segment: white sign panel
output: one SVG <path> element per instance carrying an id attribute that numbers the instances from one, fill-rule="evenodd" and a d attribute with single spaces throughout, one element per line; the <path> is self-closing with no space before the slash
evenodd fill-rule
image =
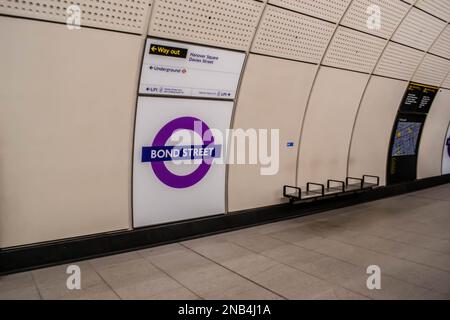
<path id="1" fill-rule="evenodd" d="M 139 94 L 202 97 L 220 99 L 234 99 L 235 97 L 245 57 L 244 53 L 237 52 L 175 42 L 148 38 L 146 44 L 141 76 Z"/>
<path id="2" fill-rule="evenodd" d="M 139 227 L 183 220 L 225 213 L 225 165 L 221 164 L 223 158 L 225 133 L 230 124 L 233 102 L 150 97 L 140 96 L 138 102 L 135 139 L 133 182 L 133 204 L 134 226 Z"/>
<path id="3" fill-rule="evenodd" d="M 447 134 L 444 148 L 443 159 L 443 164 L 442 173 L 445 174 L 450 174 L 450 125 Z"/>

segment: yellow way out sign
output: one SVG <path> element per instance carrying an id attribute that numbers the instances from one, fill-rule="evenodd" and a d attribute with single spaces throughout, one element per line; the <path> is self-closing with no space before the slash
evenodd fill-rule
<path id="1" fill-rule="evenodd" d="M 150 46 L 150 50 L 149 54 L 153 55 L 166 56 L 168 57 L 183 58 L 183 59 L 187 57 L 188 50 L 183 48 L 179 48 L 162 45 L 156 44 L 151 44 Z"/>

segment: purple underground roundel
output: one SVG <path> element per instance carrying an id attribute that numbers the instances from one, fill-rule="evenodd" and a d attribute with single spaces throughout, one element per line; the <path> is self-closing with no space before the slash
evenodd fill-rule
<path id="1" fill-rule="evenodd" d="M 204 133 L 211 130 L 202 120 L 192 117 L 180 117 L 169 122 L 157 133 L 151 147 L 143 147 L 142 152 L 142 163 L 150 162 L 153 170 L 158 179 L 167 186 L 178 189 L 182 189 L 192 187 L 203 179 L 207 174 L 211 167 L 212 161 L 205 162 L 206 159 L 211 159 L 220 157 L 221 151 L 221 146 L 214 144 L 214 138 L 211 134 L 205 139 Z M 181 130 L 189 130 L 197 133 L 202 137 L 203 145 L 197 146 L 193 145 L 185 146 L 166 146 L 167 142 L 175 132 Z M 175 174 L 166 168 L 165 162 L 176 160 L 192 160 L 195 159 L 201 159 L 203 160 L 196 170 L 189 174 L 181 176 Z"/>
<path id="2" fill-rule="evenodd" d="M 447 142 L 447 147 L 448 155 L 450 158 L 450 137 L 448 137 Z"/>

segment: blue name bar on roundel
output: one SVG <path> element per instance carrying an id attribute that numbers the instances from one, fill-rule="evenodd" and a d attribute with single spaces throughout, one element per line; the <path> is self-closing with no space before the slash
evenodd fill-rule
<path id="1" fill-rule="evenodd" d="M 161 162 L 177 160 L 184 160 L 207 159 L 220 158 L 222 146 L 218 145 L 206 145 L 202 146 L 198 145 L 193 145 L 189 146 L 173 146 L 151 147 L 143 147 L 142 152 L 142 163 L 153 162 Z"/>

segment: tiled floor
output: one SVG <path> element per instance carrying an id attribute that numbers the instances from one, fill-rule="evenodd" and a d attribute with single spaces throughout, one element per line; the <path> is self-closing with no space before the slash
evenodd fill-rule
<path id="1" fill-rule="evenodd" d="M 410 194 L 309 216 L 185 242 L 78 263 L 82 273 L 82 290 L 69 291 L 66 286 L 66 266 L 53 267 L 0 278 L 0 299 L 450 299 L 450 184 Z M 366 270 L 369 265 L 378 265 L 381 269 L 381 290 L 369 290 L 366 284 L 368 276 Z"/>

